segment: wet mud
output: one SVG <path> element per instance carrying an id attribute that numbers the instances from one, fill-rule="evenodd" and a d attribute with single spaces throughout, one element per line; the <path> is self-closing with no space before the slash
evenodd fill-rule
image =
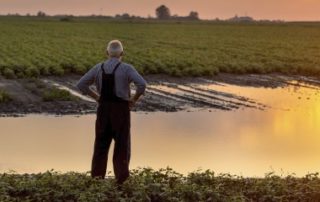
<path id="1" fill-rule="evenodd" d="M 320 89 L 320 79 L 315 77 L 295 76 L 291 76 L 276 74 L 259 75 L 255 74 L 244 75 L 224 74 L 220 74 L 213 77 L 187 78 L 189 77 L 179 78 L 162 75 L 150 75 L 145 77 L 148 83 L 148 87 L 142 99 L 138 102 L 133 111 L 148 112 L 160 111 L 169 112 L 197 110 L 225 110 L 229 111 L 250 108 L 258 110 L 265 110 L 272 107 L 263 103 L 263 100 L 255 100 L 245 96 L 241 92 L 228 91 L 234 86 L 238 86 L 252 88 L 281 88 L 289 86 L 317 89 Z M 94 113 L 98 104 L 90 98 L 81 94 L 75 86 L 80 77 L 76 75 L 70 75 L 62 77 L 47 77 L 36 79 L 23 79 L 11 80 L 0 78 L 0 89 L 3 89 L 11 95 L 12 101 L 4 103 L 0 103 L 0 116 L 19 116 L 32 113 L 44 113 L 60 115 L 67 114 L 81 114 Z M 78 98 L 72 101 L 43 101 L 42 94 L 45 90 L 55 88 L 69 91 L 71 95 Z"/>

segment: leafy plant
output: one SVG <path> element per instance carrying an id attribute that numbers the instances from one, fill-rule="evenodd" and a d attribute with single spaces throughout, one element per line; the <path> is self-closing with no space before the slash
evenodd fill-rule
<path id="1" fill-rule="evenodd" d="M 5 90 L 1 89 L 0 90 L 0 103 L 4 103 L 8 102 L 12 100 L 12 98 Z"/>
<path id="2" fill-rule="evenodd" d="M 264 178 L 247 178 L 226 174 L 216 174 L 211 171 L 197 171 L 185 176 L 178 173 L 170 168 L 155 170 L 148 168 L 139 168 L 131 171 L 131 175 L 127 181 L 121 186 L 117 186 L 113 177 L 102 180 L 92 179 L 88 173 L 81 173 L 69 172 L 63 174 L 52 170 L 44 173 L 30 174 L 4 173 L 0 175 L 0 201 L 84 201 L 88 202 L 93 201 L 191 201 L 219 201 L 223 202 L 236 201 L 320 201 L 320 180 L 317 173 L 313 174 L 309 174 L 302 178 L 298 178 L 291 175 L 284 177 L 280 177 L 273 174 L 269 174 Z"/>
<path id="3" fill-rule="evenodd" d="M 46 89 L 43 93 L 42 97 L 43 101 L 73 101 L 78 99 L 69 92 L 69 91 L 61 89 L 53 88 L 49 88 L 51 89 Z"/>
<path id="4" fill-rule="evenodd" d="M 0 74 L 8 78 L 37 77 L 41 75 L 54 75 L 61 76 L 69 73 L 82 74 L 99 62 L 105 60 L 105 45 L 107 41 L 116 38 L 124 42 L 125 54 L 124 61 L 130 63 L 140 72 L 146 74 L 166 74 L 176 76 L 210 76 L 222 72 L 242 74 L 247 73 L 270 73 L 275 72 L 282 73 L 312 75 L 320 75 L 320 53 L 319 23 L 283 23 L 265 24 L 261 23 L 251 24 L 196 22 L 183 22 L 178 24 L 170 22 L 139 21 L 135 22 L 88 18 L 72 18 L 72 23 L 60 22 L 61 18 L 48 17 L 44 18 L 12 17 L 0 16 L 1 27 L 6 32 L 0 32 Z"/>

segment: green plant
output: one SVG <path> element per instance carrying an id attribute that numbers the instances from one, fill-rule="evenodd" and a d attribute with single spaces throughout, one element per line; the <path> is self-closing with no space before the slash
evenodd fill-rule
<path id="1" fill-rule="evenodd" d="M 107 41 L 116 38 L 124 42 L 125 50 L 124 62 L 130 63 L 140 72 L 146 74 L 166 74 L 176 76 L 210 76 L 220 72 L 224 72 L 241 74 L 246 73 L 258 73 L 262 74 L 275 72 L 292 74 L 313 75 L 320 75 L 320 53 L 319 23 L 263 23 L 249 24 L 201 22 L 184 22 L 180 23 L 148 21 L 118 21 L 107 19 L 83 18 L 72 17 L 72 23 L 61 22 L 59 18 L 50 17 L 42 18 L 19 17 L 19 18 L 0 16 L 1 28 L 7 32 L 0 32 L 0 45 L 1 55 L 0 64 L 1 74 L 8 78 L 36 77 L 40 75 L 54 75 L 61 76 L 69 73 L 82 74 L 97 63 L 105 60 L 105 45 Z"/>
<path id="2" fill-rule="evenodd" d="M 47 101 L 45 102 L 52 101 L 73 101 L 78 99 L 69 93 L 71 92 L 62 89 L 52 88 L 49 89 L 46 89 L 43 93 L 42 97 L 43 101 Z"/>
<path id="3" fill-rule="evenodd" d="M 14 71 L 12 69 L 6 68 L 5 68 L 2 73 L 3 76 L 8 79 L 12 79 L 16 77 Z"/>
<path id="4" fill-rule="evenodd" d="M 197 201 L 219 201 L 223 202 L 236 201 L 281 201 L 285 202 L 294 201 L 320 201 L 320 190 L 318 173 L 310 174 L 300 178 L 291 175 L 284 177 L 280 177 L 271 173 L 262 178 L 248 178 L 227 174 L 216 174 L 212 171 L 199 171 L 193 172 L 186 176 L 179 174 L 170 168 L 155 170 L 148 168 L 132 169 L 130 178 L 120 187 L 117 186 L 113 177 L 104 180 L 92 179 L 88 173 L 83 173 L 69 172 L 63 174 L 52 170 L 43 173 L 33 174 L 18 174 L 13 172 L 0 174 L 0 201 L 84 201 L 88 202 L 95 201 L 182 201 L 190 202 Z"/>
<path id="5" fill-rule="evenodd" d="M 5 103 L 11 101 L 12 101 L 12 97 L 5 91 L 6 90 L 0 89 L 0 103 Z"/>

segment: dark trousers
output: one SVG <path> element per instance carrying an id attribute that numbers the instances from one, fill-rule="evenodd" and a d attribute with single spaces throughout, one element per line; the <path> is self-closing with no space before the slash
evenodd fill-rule
<path id="1" fill-rule="evenodd" d="M 113 157 L 113 167 L 116 179 L 119 184 L 123 183 L 129 176 L 129 166 L 131 145 L 130 144 L 130 113 L 129 106 L 128 102 L 109 102 L 100 104 L 97 111 L 96 128 L 96 133 L 94 147 L 94 152 L 92 161 L 91 176 L 94 177 L 104 178 L 106 174 L 108 154 L 109 149 L 112 139 L 115 141 Z"/>

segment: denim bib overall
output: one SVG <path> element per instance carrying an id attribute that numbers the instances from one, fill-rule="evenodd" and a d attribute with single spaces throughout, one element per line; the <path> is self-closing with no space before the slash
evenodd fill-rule
<path id="1" fill-rule="evenodd" d="M 121 184 L 128 178 L 129 174 L 130 148 L 130 115 L 129 102 L 116 96 L 115 73 L 121 63 L 119 62 L 114 68 L 113 72 L 110 74 L 106 74 L 104 70 L 104 64 L 101 65 L 102 75 L 102 86 L 98 109 L 97 110 L 96 129 L 96 133 L 94 147 L 94 152 L 92 162 L 91 177 L 97 177 L 104 178 L 106 174 L 107 161 L 109 148 L 112 140 L 114 140 L 113 167 L 117 182 Z"/>

